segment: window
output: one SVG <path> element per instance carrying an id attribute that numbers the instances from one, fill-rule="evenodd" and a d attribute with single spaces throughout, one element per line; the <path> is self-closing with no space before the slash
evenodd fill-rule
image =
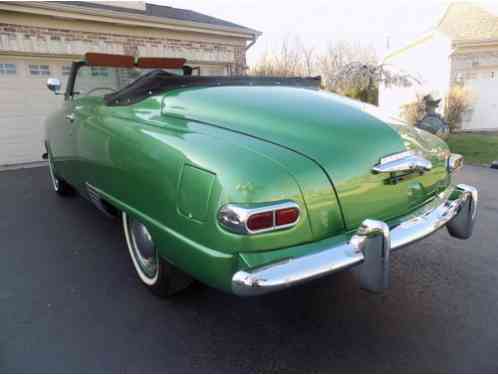
<path id="1" fill-rule="evenodd" d="M 102 96 L 116 91 L 124 87 L 148 71 L 148 70 L 143 69 L 113 68 L 81 66 L 77 71 L 73 89 L 73 94 L 78 95 Z"/>
<path id="2" fill-rule="evenodd" d="M 81 95 L 102 96 L 113 92 L 118 89 L 116 75 L 116 69 L 112 68 L 94 67 L 82 66 L 78 71 L 75 80 L 73 90 L 74 94 Z"/>
<path id="3" fill-rule="evenodd" d="M 50 74 L 50 70 L 48 65 L 35 65 L 31 64 L 30 63 L 29 68 L 30 75 L 37 76 L 49 76 Z"/>
<path id="4" fill-rule="evenodd" d="M 91 67 L 91 75 L 95 77 L 108 77 L 109 75 L 108 68 L 102 67 Z"/>
<path id="5" fill-rule="evenodd" d="M 69 76 L 71 72 L 71 65 L 63 65 L 62 68 L 62 75 L 65 76 Z"/>
<path id="6" fill-rule="evenodd" d="M 93 67 L 84 65 L 78 68 L 72 89 L 72 95 L 79 96 L 77 95 L 103 96 L 112 93 L 125 87 L 129 84 L 140 78 L 141 76 L 157 69 L 124 68 L 106 67 Z M 180 75 L 184 72 L 181 70 L 176 70 L 172 71 L 166 69 L 163 71 L 174 72 Z"/>
<path id="7" fill-rule="evenodd" d="M 15 75 L 16 73 L 16 66 L 15 64 L 5 63 L 0 63 L 0 75 Z"/>

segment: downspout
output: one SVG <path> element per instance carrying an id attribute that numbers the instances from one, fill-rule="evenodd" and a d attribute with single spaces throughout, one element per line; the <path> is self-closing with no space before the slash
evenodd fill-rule
<path id="1" fill-rule="evenodd" d="M 257 35 L 255 34 L 253 34 L 252 39 L 248 45 L 245 48 L 244 54 L 246 55 L 248 50 L 256 43 L 257 39 Z M 247 65 L 247 61 L 243 69 L 245 75 L 246 73 L 249 68 Z"/>
<path id="2" fill-rule="evenodd" d="M 245 52 L 246 52 L 255 44 L 257 40 L 257 36 L 254 34 L 251 41 L 245 48 Z"/>

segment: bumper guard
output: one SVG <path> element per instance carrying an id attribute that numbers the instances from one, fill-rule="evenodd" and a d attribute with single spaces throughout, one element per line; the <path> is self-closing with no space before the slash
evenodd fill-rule
<path id="1" fill-rule="evenodd" d="M 429 204 L 426 211 L 414 217 L 408 217 L 398 225 L 391 229 L 385 222 L 366 219 L 348 242 L 320 252 L 297 258 L 293 258 L 267 266 L 247 271 L 239 271 L 232 277 L 232 289 L 235 294 L 242 296 L 254 296 L 276 291 L 342 270 L 354 267 L 362 288 L 375 292 L 380 292 L 389 287 L 389 258 L 391 250 L 396 250 L 428 236 L 444 226 L 452 236 L 461 239 L 467 239 L 471 237 L 477 213 L 478 203 L 478 192 L 474 187 L 462 184 L 457 186 L 437 207 Z"/>

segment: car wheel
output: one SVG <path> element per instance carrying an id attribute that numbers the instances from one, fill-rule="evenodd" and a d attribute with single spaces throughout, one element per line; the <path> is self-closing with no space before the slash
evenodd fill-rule
<path id="1" fill-rule="evenodd" d="M 128 249 L 135 269 L 139 278 L 147 287 L 152 293 L 162 297 L 168 297 L 186 288 L 192 283 L 192 279 L 187 275 L 160 257 L 151 235 L 146 226 L 137 220 L 129 216 L 123 211 L 122 218 L 124 231 Z"/>
<path id="2" fill-rule="evenodd" d="M 57 176 L 52 159 L 52 158 L 49 152 L 48 155 L 48 161 L 50 178 L 52 183 L 53 190 L 58 194 L 62 196 L 66 196 L 73 195 L 74 193 L 74 189 L 66 182 Z"/>

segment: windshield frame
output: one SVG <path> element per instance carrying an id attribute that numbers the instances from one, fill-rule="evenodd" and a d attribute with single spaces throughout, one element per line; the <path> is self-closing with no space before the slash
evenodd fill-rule
<path id="1" fill-rule="evenodd" d="M 84 67 L 91 67 L 95 65 L 88 64 L 86 61 L 77 61 L 72 63 L 70 74 L 67 84 L 65 94 L 64 93 L 65 100 L 74 99 L 75 95 L 79 95 L 80 93 L 74 91 L 77 76 L 80 69 Z M 152 73 L 156 71 L 162 71 L 168 74 L 175 75 L 181 77 L 181 75 L 176 75 L 177 74 L 167 72 L 165 69 L 161 69 L 141 68 L 136 66 L 132 68 L 145 71 L 150 70 L 144 74 L 140 76 L 135 80 L 130 82 L 127 86 L 121 88 L 108 95 L 111 95 L 124 89 L 130 85 Z M 103 66 L 101 67 L 112 69 L 117 69 L 121 67 L 109 66 Z M 185 73 L 190 73 L 185 68 L 193 69 L 187 66 L 183 66 L 185 67 L 181 70 Z M 122 67 L 122 69 L 126 69 L 126 67 Z"/>

